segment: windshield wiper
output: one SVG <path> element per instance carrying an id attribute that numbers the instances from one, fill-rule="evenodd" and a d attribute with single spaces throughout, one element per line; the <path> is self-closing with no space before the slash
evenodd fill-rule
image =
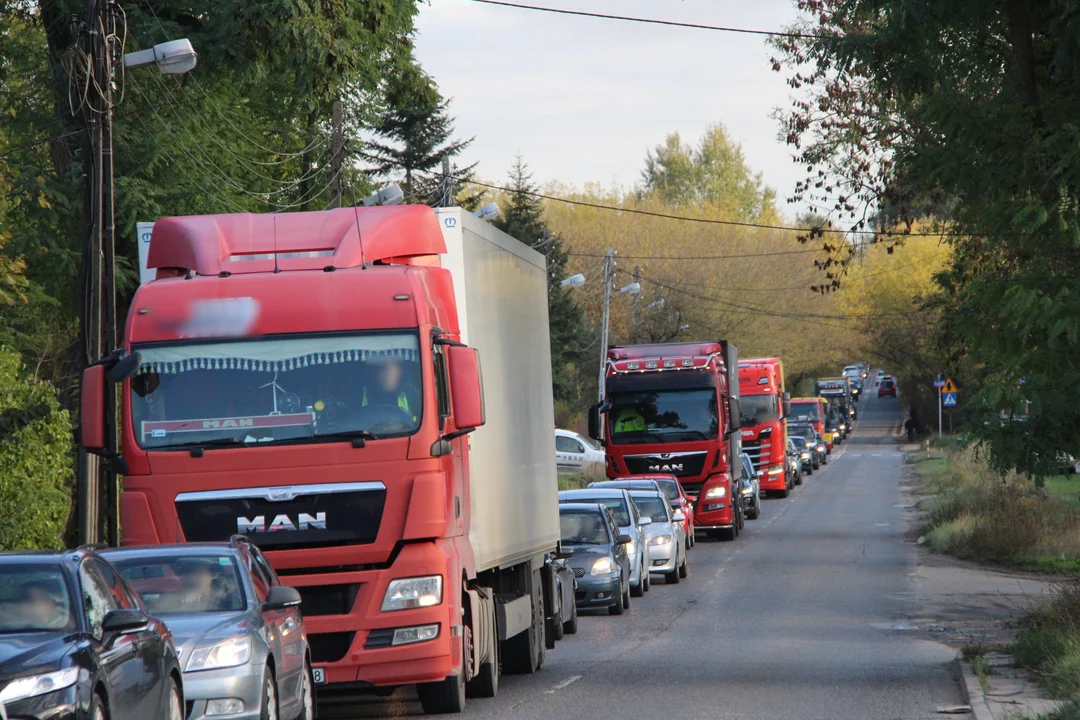
<path id="1" fill-rule="evenodd" d="M 260 444 L 267 445 L 313 444 L 348 440 L 352 440 L 353 448 L 364 448 L 367 440 L 377 440 L 382 438 L 366 430 L 355 430 L 330 433 L 318 433 L 314 435 L 279 439 Z"/>

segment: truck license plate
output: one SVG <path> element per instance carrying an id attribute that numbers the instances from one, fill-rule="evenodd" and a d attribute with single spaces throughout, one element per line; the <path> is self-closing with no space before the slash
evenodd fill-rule
<path id="1" fill-rule="evenodd" d="M 321 668 L 313 668 L 313 676 L 315 684 L 325 684 L 326 680 L 325 675 L 325 669 Z"/>

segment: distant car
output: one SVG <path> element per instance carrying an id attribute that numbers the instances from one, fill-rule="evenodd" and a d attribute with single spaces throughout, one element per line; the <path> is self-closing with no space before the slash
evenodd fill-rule
<path id="1" fill-rule="evenodd" d="M 163 621 L 149 614 L 138 596 L 102 558 L 88 548 L 75 551 L 1 554 L 0 559 L 0 688 L 0 705 L 13 720 L 96 720 L 150 718 L 165 720 L 186 719 L 181 670 L 172 637 Z"/>
<path id="2" fill-rule="evenodd" d="M 891 377 L 887 377 L 882 379 L 878 387 L 878 398 L 887 397 L 897 397 L 897 391 L 895 382 Z"/>
<path id="3" fill-rule="evenodd" d="M 761 498 L 760 477 L 755 471 L 753 462 L 748 454 L 743 453 L 741 457 L 740 472 L 740 495 L 743 501 L 743 515 L 748 519 L 754 520 L 759 518 L 761 513 Z"/>
<path id="4" fill-rule="evenodd" d="M 663 573 L 667 584 L 676 584 L 688 576 L 685 535 L 682 511 L 672 510 L 664 494 L 657 490 L 631 490 L 630 495 L 642 516 L 650 518 L 651 522 L 645 527 L 649 552 L 650 565 L 648 569 L 649 573 Z"/>
<path id="5" fill-rule="evenodd" d="M 560 503 L 561 545 L 574 551 L 568 561 L 576 581 L 575 601 L 578 608 L 607 607 L 611 615 L 622 615 L 630 604 L 630 589 L 629 582 L 631 562 L 627 548 L 632 539 L 630 535 L 622 534 L 608 509 L 600 503 Z"/>
<path id="6" fill-rule="evenodd" d="M 818 466 L 816 454 L 812 449 L 806 438 L 799 435 L 789 435 L 789 439 L 794 445 L 798 454 L 800 463 L 800 471 L 805 473 L 810 476 Z"/>
<path id="7" fill-rule="evenodd" d="M 584 489 L 559 491 L 559 502 L 583 502 L 603 504 L 611 511 L 621 534 L 629 535 L 631 540 L 626 549 L 630 559 L 629 583 L 632 595 L 639 597 L 649 590 L 650 584 L 649 574 L 645 570 L 649 565 L 649 556 L 644 527 L 648 524 L 641 517 L 627 491 L 623 489 L 611 488 L 588 488 Z"/>
<path id="8" fill-rule="evenodd" d="M 791 438 L 789 437 L 787 443 L 785 456 L 787 469 L 791 484 L 795 486 L 802 484 L 802 470 L 800 453 Z"/>
<path id="9" fill-rule="evenodd" d="M 604 451 L 594 445 L 592 441 L 572 431 L 560 429 L 555 429 L 556 467 L 569 470 L 585 471 L 591 467 L 599 466 L 602 470 L 606 461 Z"/>
<path id="10" fill-rule="evenodd" d="M 879 370 L 875 372 L 875 377 L 874 379 L 875 385 L 879 385 L 881 381 L 886 375 L 883 370 Z"/>
<path id="11" fill-rule="evenodd" d="M 684 529 L 687 536 L 686 543 L 687 550 L 695 545 L 693 526 L 693 503 L 676 477 L 669 474 L 658 474 L 654 475 L 637 475 L 603 481 L 591 482 L 588 487 L 619 487 L 630 490 L 651 487 L 651 483 L 655 482 L 664 493 L 673 509 L 682 511 L 685 518 L 684 523 Z"/>
<path id="12" fill-rule="evenodd" d="M 812 424 L 793 423 L 788 425 L 788 437 L 797 436 L 802 438 L 815 456 L 812 463 L 812 469 L 816 469 L 820 465 L 825 464 L 827 457 L 828 449 L 824 441 L 816 430 Z M 830 427 L 826 424 L 827 429 Z"/>
<path id="13" fill-rule="evenodd" d="M 865 361 L 861 361 L 855 364 L 859 367 L 861 373 L 861 378 L 866 379 L 869 373 L 869 364 Z"/>
<path id="14" fill-rule="evenodd" d="M 849 378 L 854 379 L 862 377 L 862 369 L 857 365 L 850 365 L 843 368 L 842 375 Z"/>
<path id="15" fill-rule="evenodd" d="M 182 660 L 189 720 L 198 720 L 225 715 L 254 719 L 283 717 L 310 720 L 315 718 L 314 686 L 317 681 L 311 663 L 307 637 L 300 611 L 301 596 L 295 588 L 282 585 L 262 553 L 246 537 L 238 536 L 228 543 L 190 543 L 104 550 L 102 554 L 134 588 L 148 608 L 163 619 L 173 633 Z M 399 642 L 396 632 L 384 640 L 386 648 Z"/>
<path id="16" fill-rule="evenodd" d="M 863 381 L 861 377 L 857 378 L 851 378 L 850 383 L 852 398 L 853 402 L 858 402 L 863 393 Z"/>

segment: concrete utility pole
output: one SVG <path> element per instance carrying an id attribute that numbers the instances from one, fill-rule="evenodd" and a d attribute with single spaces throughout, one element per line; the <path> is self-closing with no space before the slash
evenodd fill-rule
<path id="1" fill-rule="evenodd" d="M 451 172 L 451 165 L 449 156 L 444 156 L 442 160 L 443 184 L 443 193 L 440 203 L 441 207 L 449 207 L 453 205 L 455 194 L 455 186 L 454 179 Z"/>
<path id="2" fill-rule="evenodd" d="M 639 299 L 639 293 L 635 293 L 632 298 L 633 316 L 632 342 L 640 342 L 639 333 L 640 314 Z M 642 272 L 640 266 L 635 266 L 633 274 L 634 282 L 640 284 Z"/>
<path id="3" fill-rule="evenodd" d="M 614 259 L 615 251 L 609 247 L 605 255 L 604 264 L 604 293 L 601 338 L 601 350 L 598 389 L 598 395 L 599 401 L 603 402 L 605 391 L 605 380 L 609 332 L 609 323 L 614 265 Z"/>
<path id="4" fill-rule="evenodd" d="M 331 200 L 330 204 L 332 208 L 340 208 L 342 196 L 341 187 L 341 176 L 343 160 L 343 151 L 344 139 L 343 132 L 342 105 L 341 101 L 334 101 L 332 109 L 332 143 L 331 166 Z"/>

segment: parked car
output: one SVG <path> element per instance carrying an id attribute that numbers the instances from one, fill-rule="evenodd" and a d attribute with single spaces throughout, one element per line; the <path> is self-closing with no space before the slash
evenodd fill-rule
<path id="1" fill-rule="evenodd" d="M 0 554 L 0 687 L 0 705 L 12 719 L 91 720 L 158 718 L 165 720 L 185 720 L 184 691 L 178 657 L 170 632 L 162 620 L 150 614 L 138 596 L 99 555 L 87 548 L 72 551 Z"/>
<path id="2" fill-rule="evenodd" d="M 641 515 L 650 519 L 650 523 L 645 527 L 650 561 L 648 572 L 663 574 L 667 584 L 676 584 L 688 576 L 687 554 L 682 511 L 673 510 L 662 491 L 654 490 L 629 490 L 631 497 Z"/>
<path id="3" fill-rule="evenodd" d="M 802 484 L 802 470 L 800 454 L 797 448 L 790 437 L 787 440 L 786 452 L 785 456 L 788 475 L 791 485 L 796 486 Z"/>
<path id="4" fill-rule="evenodd" d="M 897 393 L 896 384 L 890 375 L 882 379 L 878 387 L 878 398 L 887 397 L 897 397 Z"/>
<path id="5" fill-rule="evenodd" d="M 748 454 L 743 453 L 741 457 L 739 486 L 740 494 L 743 504 L 743 515 L 748 519 L 754 520 L 760 518 L 761 508 L 761 500 L 760 477 L 755 471 L 753 462 Z"/>
<path id="6" fill-rule="evenodd" d="M 574 551 L 568 561 L 576 581 L 575 603 L 577 608 L 607 607 L 611 615 L 621 615 L 630 606 L 630 587 L 629 582 L 631 562 L 627 547 L 633 539 L 630 535 L 621 534 L 612 514 L 602 503 L 560 503 L 561 545 Z"/>
<path id="7" fill-rule="evenodd" d="M 816 454 L 812 449 L 806 438 L 800 435 L 790 434 L 789 441 L 793 443 L 798 454 L 801 472 L 811 475 L 818 466 Z"/>
<path id="8" fill-rule="evenodd" d="M 659 474 L 655 475 L 638 475 L 610 480 L 592 482 L 587 487 L 619 487 L 629 490 L 634 489 L 649 488 L 654 481 L 668 499 L 669 503 L 674 510 L 681 510 L 684 517 L 684 528 L 686 536 L 686 545 L 687 549 L 694 547 L 695 543 L 693 525 L 693 503 L 676 477 L 669 474 Z"/>
<path id="9" fill-rule="evenodd" d="M 312 667 L 306 632 L 300 612 L 301 595 L 295 588 L 282 585 L 262 553 L 245 536 L 236 536 L 230 543 L 197 543 L 119 548 L 101 553 L 139 594 L 146 606 L 166 622 L 180 651 L 189 720 L 227 715 L 251 720 L 282 717 L 311 720 L 315 717 L 314 686 L 319 680 Z M 377 640 L 388 646 L 417 640 L 394 632 Z M 375 638 L 368 636 L 368 648 Z"/>
<path id="10" fill-rule="evenodd" d="M 592 467 L 604 467 L 606 460 L 604 451 L 594 445 L 593 441 L 572 431 L 560 429 L 555 429 L 556 467 L 566 470 L 585 471 Z"/>
<path id="11" fill-rule="evenodd" d="M 631 540 L 626 549 L 630 559 L 629 581 L 632 595 L 639 597 L 650 589 L 649 573 L 645 571 L 650 562 L 644 527 L 649 523 L 643 521 L 627 491 L 623 489 L 611 488 L 587 488 L 583 489 L 559 491 L 559 502 L 576 502 L 599 503 L 611 510 L 621 534 L 629 535 Z"/>

